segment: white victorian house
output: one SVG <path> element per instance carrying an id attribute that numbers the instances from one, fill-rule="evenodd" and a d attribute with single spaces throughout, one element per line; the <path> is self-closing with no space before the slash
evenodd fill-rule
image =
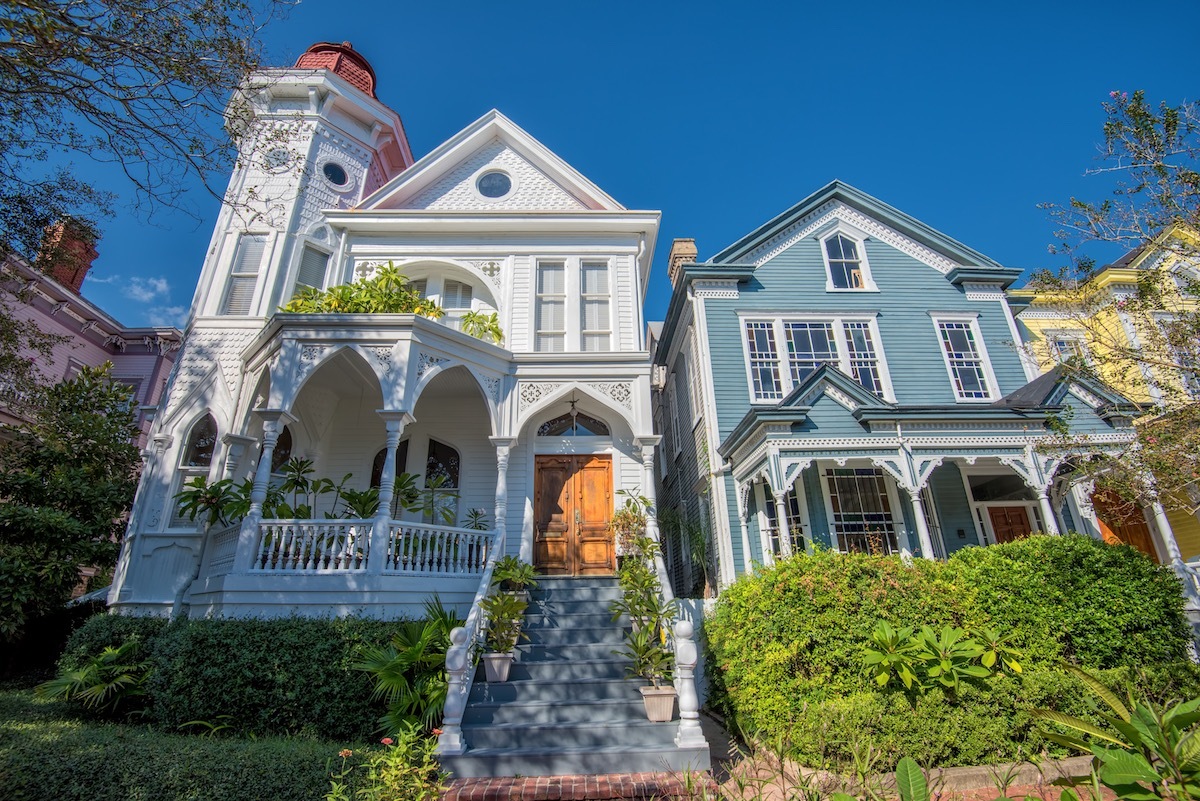
<path id="1" fill-rule="evenodd" d="M 606 525 L 621 488 L 652 495 L 653 429 L 650 414 L 650 364 L 643 335 L 642 302 L 659 224 L 659 212 L 628 210 L 497 111 L 490 112 L 419 160 L 413 159 L 399 116 L 376 98 L 372 68 L 346 43 L 310 47 L 294 68 L 257 75 L 245 97 L 252 121 L 197 286 L 183 346 L 157 415 L 109 604 L 121 613 L 238 616 L 361 614 L 387 617 L 416 612 L 432 593 L 465 611 L 477 590 L 486 557 L 499 549 L 534 563 L 542 574 L 611 574 L 616 562 Z M 412 315 L 291 314 L 278 309 L 304 287 L 327 288 L 367 276 L 390 261 L 447 314 L 440 321 Z M 315 472 L 358 490 L 380 486 L 380 513 L 370 519 L 330 519 L 332 496 L 320 496 L 309 520 L 265 520 L 262 505 L 271 476 L 289 456 L 312 460 Z M 179 512 L 177 492 L 193 477 L 254 479 L 253 505 L 245 519 L 207 529 Z M 399 470 L 416 475 L 419 486 L 437 476 L 454 523 L 391 508 L 393 478 Z M 499 346 L 462 333 L 457 324 L 466 311 L 496 312 L 505 337 Z M 484 510 L 485 531 L 464 527 L 472 510 Z"/>

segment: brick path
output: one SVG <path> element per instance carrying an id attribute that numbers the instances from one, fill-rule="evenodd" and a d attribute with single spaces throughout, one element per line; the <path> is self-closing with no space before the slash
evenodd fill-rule
<path id="1" fill-rule="evenodd" d="M 451 782 L 442 796 L 442 801 L 664 801 L 697 797 L 707 788 L 710 797 L 714 797 L 716 785 L 712 779 L 698 774 L 695 782 L 704 782 L 707 786 L 702 788 L 693 783 L 691 794 L 680 775 L 669 773 L 634 773 L 630 774 L 562 776 L 552 777 L 459 779 Z"/>

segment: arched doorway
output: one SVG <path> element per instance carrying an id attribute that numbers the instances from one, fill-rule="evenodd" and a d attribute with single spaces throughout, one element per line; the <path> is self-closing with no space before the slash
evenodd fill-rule
<path id="1" fill-rule="evenodd" d="M 541 573 L 549 575 L 609 575 L 615 569 L 615 548 L 609 527 L 613 506 L 613 463 L 611 453 L 599 453 L 611 447 L 612 434 L 607 424 L 577 408 L 577 401 L 570 401 L 566 411 L 542 423 L 535 432 L 540 451 L 556 450 L 552 453 L 540 452 L 535 457 L 534 508 L 534 566 Z"/>

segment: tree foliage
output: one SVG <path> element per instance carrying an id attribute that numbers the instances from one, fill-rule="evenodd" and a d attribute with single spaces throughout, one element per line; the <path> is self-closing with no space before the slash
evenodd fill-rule
<path id="1" fill-rule="evenodd" d="M 1131 448 L 1096 459 L 1085 441 L 1075 464 L 1103 488 L 1132 506 L 1156 497 L 1169 506 L 1194 511 L 1199 502 L 1192 487 L 1200 472 L 1200 322 L 1200 102 L 1152 105 L 1141 90 L 1130 94 L 1114 91 L 1103 105 L 1106 116 L 1098 165 L 1087 171 L 1099 182 L 1109 182 L 1112 195 L 1098 202 L 1073 197 L 1068 204 L 1043 204 L 1059 227 L 1051 252 L 1066 257 L 1067 265 L 1058 271 L 1041 271 L 1029 283 L 1039 294 L 1039 305 L 1052 307 L 1072 328 L 1083 332 L 1089 351 L 1087 359 L 1071 358 L 1063 366 L 1069 372 L 1092 373 L 1148 407 Z M 1117 263 L 1100 266 L 1093 254 L 1100 248 L 1115 245 L 1129 251 Z M 1095 280 L 1105 268 L 1132 270 L 1130 274 L 1110 273 L 1117 283 Z"/>
<path id="2" fill-rule="evenodd" d="M 0 444 L 0 600 L 0 638 L 15 639 L 29 621 L 62 605 L 80 580 L 80 567 L 91 565 L 111 565 L 116 559 L 123 530 L 123 518 L 132 500 L 137 481 L 138 451 L 133 443 L 137 435 L 131 393 L 128 387 L 112 381 L 109 364 L 101 368 L 83 368 L 77 377 L 41 390 L 36 421 L 10 433 L 11 438 Z"/>
<path id="3" fill-rule="evenodd" d="M 131 186 L 136 204 L 146 212 L 163 203 L 178 208 L 196 179 L 218 199 L 237 150 L 219 124 L 231 94 L 248 73 L 258 68 L 262 52 L 258 37 L 261 26 L 289 4 L 286 0 L 24 0 L 4 5 L 0 25 L 0 250 L 32 255 L 38 248 L 44 227 L 67 215 L 90 221 L 111 209 L 113 193 L 90 185 L 65 164 L 75 155 L 115 165 Z"/>

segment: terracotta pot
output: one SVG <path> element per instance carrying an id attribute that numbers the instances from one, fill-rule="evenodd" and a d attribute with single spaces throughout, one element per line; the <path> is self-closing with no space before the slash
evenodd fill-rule
<path id="1" fill-rule="evenodd" d="M 646 686 L 640 688 L 648 720 L 652 722 L 667 722 L 673 720 L 676 692 L 675 688 L 671 686 L 656 687 L 652 686 Z"/>
<path id="2" fill-rule="evenodd" d="M 515 655 L 511 652 L 502 653 L 490 652 L 482 654 L 482 659 L 484 663 L 486 681 L 490 683 L 501 683 L 507 681 L 511 665 Z"/>

